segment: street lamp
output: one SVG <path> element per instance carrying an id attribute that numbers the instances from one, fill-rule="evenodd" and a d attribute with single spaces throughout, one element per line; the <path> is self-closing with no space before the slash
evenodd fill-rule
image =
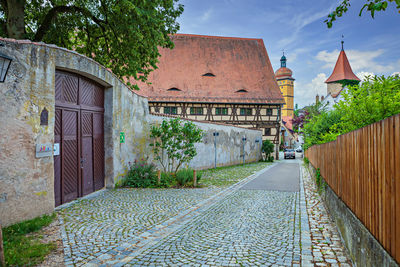
<path id="1" fill-rule="evenodd" d="M 243 166 L 245 163 L 245 141 L 247 140 L 246 137 L 244 137 L 242 138 L 243 144 Z"/>
<path id="2" fill-rule="evenodd" d="M 216 141 L 216 137 L 220 135 L 219 134 L 218 132 L 214 132 L 213 134 L 214 138 L 214 142 L 215 156 L 215 169 L 217 166 L 217 152 Z"/>
<path id="3" fill-rule="evenodd" d="M 12 60 L 12 58 L 0 52 L 0 82 L 4 82 L 10 65 Z M 4 44 L 0 43 L 0 47 L 4 46 Z"/>

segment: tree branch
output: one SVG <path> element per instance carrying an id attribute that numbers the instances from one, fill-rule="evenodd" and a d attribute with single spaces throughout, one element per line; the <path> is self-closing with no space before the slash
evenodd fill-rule
<path id="1" fill-rule="evenodd" d="M 49 10 L 37 31 L 33 40 L 36 41 L 41 41 L 49 29 L 52 21 L 60 13 L 80 13 L 88 18 L 92 20 L 97 24 L 104 29 L 103 23 L 105 22 L 100 19 L 96 18 L 90 11 L 84 8 L 79 7 L 75 6 L 56 6 Z"/>

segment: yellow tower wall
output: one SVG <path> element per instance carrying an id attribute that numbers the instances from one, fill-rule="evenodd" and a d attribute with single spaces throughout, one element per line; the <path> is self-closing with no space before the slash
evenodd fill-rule
<path id="1" fill-rule="evenodd" d="M 277 81 L 285 101 L 285 104 L 283 105 L 282 112 L 282 116 L 293 116 L 294 104 L 294 81 L 291 79 L 282 79 Z"/>

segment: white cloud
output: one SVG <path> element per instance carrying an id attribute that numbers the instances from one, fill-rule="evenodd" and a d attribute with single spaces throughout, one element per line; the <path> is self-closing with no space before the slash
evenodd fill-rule
<path id="1" fill-rule="evenodd" d="M 200 18 L 200 21 L 205 22 L 209 20 L 213 12 L 213 9 L 209 9 L 205 12 L 204 12 Z"/>
<path id="2" fill-rule="evenodd" d="M 299 107 L 302 107 L 310 104 L 315 102 L 315 98 L 317 94 L 321 97 L 322 96 L 326 96 L 327 94 L 327 86 L 325 83 L 325 79 L 326 81 L 327 77 L 325 73 L 320 73 L 315 77 L 314 77 L 310 83 L 302 84 L 304 83 L 296 82 L 295 85 L 294 89 L 295 93 L 295 102 L 298 103 Z"/>
<path id="3" fill-rule="evenodd" d="M 360 80 L 365 81 L 368 76 L 372 77 L 376 75 L 375 74 L 371 72 L 365 72 L 364 71 L 356 73 L 356 75 Z"/>
<path id="4" fill-rule="evenodd" d="M 378 50 L 368 51 L 350 50 L 346 50 L 346 54 L 348 58 L 353 71 L 355 72 L 358 71 L 378 73 L 383 73 L 393 71 L 395 68 L 393 64 L 387 64 L 383 65 L 378 63 L 377 60 L 384 52 L 383 48 Z M 324 50 L 317 53 L 316 59 L 326 63 L 322 66 L 328 69 L 333 70 L 334 67 L 340 52 L 339 50 L 335 50 L 330 52 Z"/>

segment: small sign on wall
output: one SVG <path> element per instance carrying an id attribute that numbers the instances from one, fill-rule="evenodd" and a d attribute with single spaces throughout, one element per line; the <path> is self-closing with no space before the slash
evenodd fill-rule
<path id="1" fill-rule="evenodd" d="M 125 133 L 124 132 L 120 132 L 120 143 L 122 143 L 120 144 L 125 143 Z"/>
<path id="2" fill-rule="evenodd" d="M 55 143 L 53 148 L 54 154 L 52 155 L 56 156 L 60 155 L 60 145 L 59 143 Z"/>
<path id="3" fill-rule="evenodd" d="M 53 153 L 53 145 L 51 144 L 37 144 L 36 147 L 36 158 L 49 157 L 51 157 Z"/>

